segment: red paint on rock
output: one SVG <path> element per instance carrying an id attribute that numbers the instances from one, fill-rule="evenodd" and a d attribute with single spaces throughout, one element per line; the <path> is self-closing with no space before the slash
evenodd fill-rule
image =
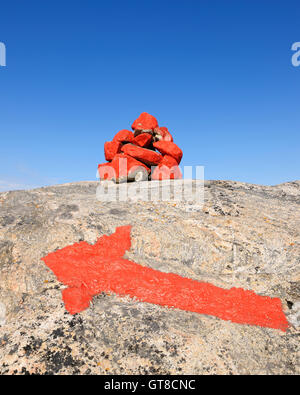
<path id="1" fill-rule="evenodd" d="M 144 163 L 149 166 L 151 166 L 158 165 L 161 161 L 163 157 L 158 153 L 152 150 L 151 150 L 137 146 L 131 144 L 127 144 L 122 147 L 121 151 L 130 156 Z"/>
<path id="2" fill-rule="evenodd" d="M 116 173 L 117 180 L 118 182 L 122 180 L 123 179 L 133 179 L 136 171 L 145 169 L 148 174 L 150 173 L 150 169 L 143 163 L 128 155 L 122 153 L 116 155 L 111 163 Z"/>
<path id="3" fill-rule="evenodd" d="M 156 118 L 153 116 L 145 112 L 144 112 L 133 122 L 132 127 L 133 130 L 149 130 L 154 131 L 154 129 L 158 127 L 158 123 Z"/>
<path id="4" fill-rule="evenodd" d="M 154 170 L 151 176 L 152 181 L 153 180 L 159 180 L 178 179 L 182 179 L 182 174 L 180 169 L 177 163 L 176 159 L 168 155 L 165 155 L 160 163 Z"/>
<path id="5" fill-rule="evenodd" d="M 152 145 L 162 154 L 171 156 L 176 159 L 177 163 L 179 164 L 181 161 L 183 154 L 182 150 L 173 142 L 165 141 L 159 141 L 157 142 L 156 142 Z"/>
<path id="6" fill-rule="evenodd" d="M 149 174 L 150 170 L 145 164 L 137 160 L 130 156 L 123 153 L 119 153 L 121 154 L 116 154 L 111 162 L 98 165 L 98 169 L 99 175 L 100 180 L 113 180 L 116 182 L 123 182 L 127 180 L 133 180 L 135 175 L 137 171 L 143 171 Z"/>
<path id="7" fill-rule="evenodd" d="M 167 127 L 159 127 L 154 130 L 154 133 L 157 139 L 157 140 L 162 141 L 166 141 L 173 142 L 173 138 L 169 131 Z"/>
<path id="8" fill-rule="evenodd" d="M 149 146 L 152 141 L 152 135 L 148 133 L 142 133 L 135 137 L 133 141 L 132 140 L 132 144 L 140 146 L 145 148 Z"/>
<path id="9" fill-rule="evenodd" d="M 107 161 L 112 161 L 116 154 L 120 153 L 121 151 L 122 145 L 120 142 L 116 141 L 112 141 L 110 142 L 105 142 L 104 146 L 104 150 L 105 158 Z"/>
<path id="10" fill-rule="evenodd" d="M 114 179 L 115 175 L 115 171 L 111 164 L 112 163 L 104 163 L 98 165 L 98 171 L 100 180 L 110 180 Z"/>
<path id="11" fill-rule="evenodd" d="M 63 298 L 67 310 L 73 315 L 87 308 L 93 297 L 102 292 L 113 292 L 121 296 L 129 295 L 141 301 L 203 314 L 214 316 L 237 323 L 280 329 L 284 331 L 288 328 L 288 323 L 283 312 L 280 299 L 257 295 L 252 291 L 244 290 L 240 288 L 223 289 L 208 283 L 200 282 L 171 273 L 164 273 L 138 264 L 122 258 L 131 245 L 130 226 L 124 226 L 116 229 L 115 233 L 110 236 L 103 236 L 93 245 L 83 242 L 77 243 L 52 253 L 43 258 L 44 262 L 55 274 L 59 281 L 70 287 L 63 291 Z"/>
<path id="12" fill-rule="evenodd" d="M 114 136 L 113 141 L 116 142 L 125 143 L 132 142 L 134 138 L 134 136 L 132 132 L 128 130 L 124 129 L 125 130 L 121 130 Z"/>

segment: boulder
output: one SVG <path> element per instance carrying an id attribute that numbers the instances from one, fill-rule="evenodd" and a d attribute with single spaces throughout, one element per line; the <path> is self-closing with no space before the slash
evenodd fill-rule
<path id="1" fill-rule="evenodd" d="M 168 128 L 164 127 L 157 127 L 159 128 L 155 128 L 154 133 L 154 140 L 157 141 L 166 141 L 173 142 L 173 138 L 169 131 L 168 132 Z"/>
<path id="2" fill-rule="evenodd" d="M 136 132 L 143 131 L 148 131 L 153 132 L 155 128 L 159 127 L 158 126 L 158 122 L 157 119 L 153 116 L 145 112 L 143 112 L 134 122 L 132 125 L 132 129 Z"/>
<path id="3" fill-rule="evenodd" d="M 158 165 L 161 161 L 162 159 L 162 155 L 154 151 L 131 144 L 126 144 L 126 145 L 122 147 L 121 151 L 130 156 L 144 163 L 149 166 L 153 166 Z"/>
<path id="4" fill-rule="evenodd" d="M 116 141 L 112 141 L 110 142 L 105 142 L 104 147 L 105 159 L 108 161 L 112 161 L 115 155 L 121 152 L 122 145 L 121 142 Z"/>
<path id="5" fill-rule="evenodd" d="M 182 179 L 182 174 L 177 162 L 172 156 L 166 155 L 165 155 L 159 165 L 156 167 L 152 173 L 151 178 L 153 180 L 158 180 L 177 179 Z"/>
<path id="6" fill-rule="evenodd" d="M 134 138 L 134 136 L 132 132 L 128 130 L 125 129 L 120 131 L 114 136 L 113 140 L 114 142 L 118 142 L 125 143 L 132 142 Z"/>
<path id="7" fill-rule="evenodd" d="M 182 158 L 183 154 L 182 150 L 178 147 L 175 143 L 167 141 L 158 141 L 153 144 L 154 148 L 155 148 L 162 154 L 171 156 L 176 159 L 177 163 L 179 164 Z"/>
<path id="8" fill-rule="evenodd" d="M 141 134 L 140 134 L 133 139 L 132 144 L 137 145 L 141 147 L 146 148 L 151 144 L 152 140 L 152 135 L 148 133 L 143 133 Z"/>
<path id="9" fill-rule="evenodd" d="M 140 181 L 147 180 L 150 173 L 150 169 L 139 161 L 128 155 L 124 154 L 117 154 L 114 158 L 111 164 L 115 171 L 116 176 L 115 177 L 115 182 L 119 183 L 128 181 Z"/>
<path id="10" fill-rule="evenodd" d="M 226 375 L 296 375 L 300 373 L 299 358 L 300 311 L 299 218 L 300 180 L 274 186 L 257 185 L 231 181 L 205 181 L 204 194 L 205 199 L 203 208 L 192 212 L 189 197 L 183 194 L 183 201 L 172 204 L 168 201 L 113 201 L 101 202 L 95 197 L 100 182 L 88 181 L 0 193 L 0 375 L 141 375 Z M 120 225 L 131 225 L 131 248 L 123 257 L 154 270 L 213 284 L 224 289 L 242 288 L 268 298 L 279 298 L 290 326 L 285 333 L 280 330 L 236 323 L 211 316 L 145 302 L 135 298 L 107 292 L 93 298 L 93 304 L 83 312 L 71 316 L 66 310 L 62 298 L 63 284 L 41 259 L 47 254 L 78 244 L 92 247 L 101 236 L 114 234 Z M 149 181 L 149 186 L 163 196 L 170 188 L 162 182 Z M 178 190 L 182 180 L 170 180 L 171 190 Z M 112 254 L 124 244 L 118 237 Z M 121 192 L 121 185 L 115 185 L 116 196 Z M 112 277 L 112 281 L 121 276 L 121 270 Z M 185 294 L 193 301 L 192 291 Z M 196 181 L 189 180 L 194 189 Z M 174 380 L 174 388 L 181 386 Z"/>

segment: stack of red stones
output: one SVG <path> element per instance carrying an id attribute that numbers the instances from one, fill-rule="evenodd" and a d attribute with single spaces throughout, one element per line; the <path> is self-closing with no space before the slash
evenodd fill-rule
<path id="1" fill-rule="evenodd" d="M 122 130 L 118 132 L 110 142 L 105 142 L 104 146 L 105 158 L 108 161 L 98 166 L 99 175 L 101 180 L 112 180 L 118 183 L 130 181 L 160 180 L 173 179 L 182 179 L 182 174 L 178 166 L 183 156 L 182 150 L 173 142 L 173 138 L 166 127 L 159 127 L 155 117 L 147 113 L 143 113 L 134 122 L 132 125 L 133 132 L 128 130 Z"/>

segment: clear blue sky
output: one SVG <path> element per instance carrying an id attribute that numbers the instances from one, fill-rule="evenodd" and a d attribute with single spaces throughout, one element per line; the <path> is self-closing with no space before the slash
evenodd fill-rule
<path id="1" fill-rule="evenodd" d="M 269 185 L 300 179 L 300 129 L 299 116 L 300 94 L 300 68 L 291 65 L 291 45 L 300 40 L 300 1 L 242 0 L 144 0 L 26 1 L 4 0 L 0 7 L 0 42 L 5 42 L 7 49 L 7 67 L 0 67 L 0 189 L 45 185 L 83 180 L 95 180 L 97 164 L 104 161 L 103 144 L 121 129 L 127 128 L 143 110 L 156 116 L 161 126 L 167 126 L 184 153 L 183 165 L 205 165 L 205 179 L 227 179 Z"/>

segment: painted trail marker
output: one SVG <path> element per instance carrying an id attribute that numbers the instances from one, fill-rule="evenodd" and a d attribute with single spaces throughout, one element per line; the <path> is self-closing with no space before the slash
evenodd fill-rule
<path id="1" fill-rule="evenodd" d="M 73 315 L 89 307 L 92 297 L 102 292 L 113 292 L 120 296 L 129 296 L 145 302 L 213 316 L 236 323 L 253 325 L 284 330 L 288 329 L 288 322 L 283 312 L 280 299 L 257 295 L 252 291 L 239 288 L 224 289 L 211 284 L 197 281 L 171 273 L 164 273 L 138 264 L 123 258 L 126 251 L 131 248 L 130 226 L 124 226 L 116 229 L 115 233 L 109 236 L 103 236 L 93 245 L 83 242 L 77 243 L 52 253 L 42 258 L 45 263 L 55 274 L 60 282 L 68 286 L 62 293 L 66 309 Z"/>

